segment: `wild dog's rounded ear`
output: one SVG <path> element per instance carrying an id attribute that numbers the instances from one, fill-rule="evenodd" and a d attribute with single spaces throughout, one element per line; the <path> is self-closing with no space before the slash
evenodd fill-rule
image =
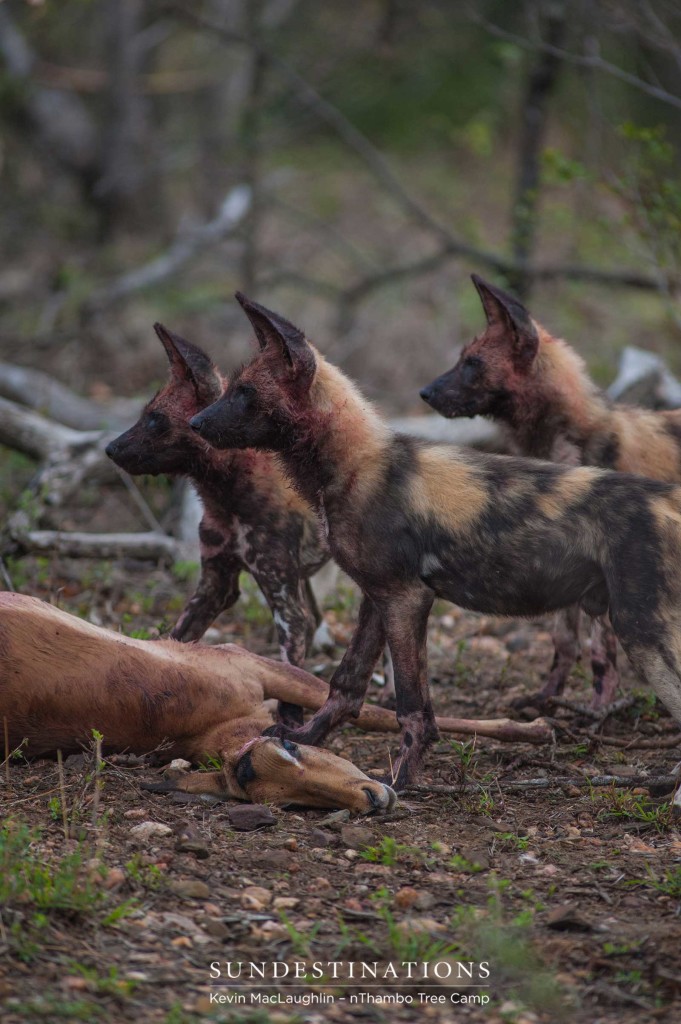
<path id="1" fill-rule="evenodd" d="M 216 367 L 208 355 L 201 348 L 169 330 L 158 322 L 154 324 L 154 329 L 167 354 L 173 374 L 181 379 L 186 379 L 193 384 L 200 400 L 209 405 L 222 395 L 222 382 Z"/>
<path id="2" fill-rule="evenodd" d="M 537 331 L 529 312 L 518 299 L 499 288 L 490 284 L 476 274 L 472 274 L 471 278 L 480 297 L 486 317 L 489 326 L 501 326 L 507 334 L 512 347 L 514 360 L 520 368 L 529 366 L 536 355 L 539 341 Z"/>
<path id="3" fill-rule="evenodd" d="M 270 348 L 283 358 L 285 365 L 297 376 L 301 374 L 313 375 L 315 365 L 314 354 L 302 331 L 285 318 L 248 298 L 242 292 L 237 292 L 235 296 L 251 323 L 262 351 Z"/>

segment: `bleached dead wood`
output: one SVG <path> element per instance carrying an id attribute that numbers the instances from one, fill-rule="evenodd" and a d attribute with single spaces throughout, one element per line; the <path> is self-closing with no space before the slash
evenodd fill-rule
<path id="1" fill-rule="evenodd" d="M 84 398 L 42 371 L 0 362 L 0 397 L 38 411 L 45 416 L 64 425 L 80 431 L 122 428 L 135 421 L 142 403 L 136 399 L 118 398 L 109 403 L 102 403 Z"/>
<path id="2" fill-rule="evenodd" d="M 77 454 L 99 443 L 104 435 L 102 431 L 84 431 L 72 429 L 45 417 L 16 403 L 0 398 L 0 443 L 38 460 Z"/>
<path id="3" fill-rule="evenodd" d="M 232 189 L 224 199 L 215 218 L 178 237 L 167 251 L 155 259 L 115 279 L 93 293 L 85 304 L 85 311 L 93 312 L 108 307 L 127 296 L 164 280 L 181 269 L 203 249 L 229 236 L 241 225 L 251 208 L 252 200 L 250 187 L 242 184 Z"/>
<path id="4" fill-rule="evenodd" d="M 654 353 L 628 345 L 621 353 L 618 375 L 607 390 L 610 397 L 615 401 L 646 406 L 654 408 L 669 409 L 681 407 L 681 383 L 675 378 L 661 358 Z"/>
<path id="5" fill-rule="evenodd" d="M 21 536 L 23 549 L 31 553 L 41 554 L 54 552 L 68 557 L 99 558 L 133 557 L 142 560 L 173 562 L 186 555 L 183 547 L 177 540 L 164 533 L 153 531 L 141 533 L 92 533 L 69 531 L 65 532 L 45 530 L 29 530 Z"/>
<path id="6" fill-rule="evenodd" d="M 503 433 L 497 425 L 481 417 L 470 419 L 446 419 L 438 415 L 427 414 L 422 416 L 415 416 L 390 419 L 390 426 L 394 431 L 408 434 L 434 441 L 464 445 L 485 451 L 503 453 L 509 450 Z"/>

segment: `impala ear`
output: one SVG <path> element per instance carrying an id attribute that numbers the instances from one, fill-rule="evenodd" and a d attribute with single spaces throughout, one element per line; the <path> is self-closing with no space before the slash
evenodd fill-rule
<path id="1" fill-rule="evenodd" d="M 520 368 L 530 367 L 537 353 L 539 341 L 537 330 L 529 312 L 518 299 L 485 281 L 474 273 L 471 277 L 480 297 L 489 327 L 502 327 L 510 343 L 514 360 Z"/>
<path id="2" fill-rule="evenodd" d="M 219 372 L 210 358 L 201 348 L 169 330 L 158 322 L 154 324 L 154 329 L 167 354 L 173 376 L 179 380 L 187 380 L 193 384 L 200 400 L 205 404 L 211 404 L 222 395 L 222 383 Z"/>
<path id="3" fill-rule="evenodd" d="M 237 292 L 235 296 L 250 321 L 256 335 L 261 351 L 270 353 L 289 376 L 312 376 L 315 368 L 315 360 L 313 350 L 307 341 L 303 332 L 284 317 L 249 299 L 242 292 Z"/>

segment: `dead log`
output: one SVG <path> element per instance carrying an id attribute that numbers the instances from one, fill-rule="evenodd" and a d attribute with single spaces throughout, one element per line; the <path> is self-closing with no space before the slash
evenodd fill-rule
<path id="1" fill-rule="evenodd" d="M 136 399 L 117 398 L 110 403 L 101 403 L 84 398 L 49 375 L 38 370 L 0 362 L 0 397 L 38 411 L 44 416 L 68 427 L 83 431 L 110 429 L 122 429 L 136 418 L 142 403 Z M 41 452 L 35 457 L 43 457 L 45 453 Z"/>
<path id="2" fill-rule="evenodd" d="M 621 353 L 618 375 L 607 390 L 610 397 L 615 401 L 644 406 L 656 409 L 672 409 L 681 407 L 681 383 L 673 376 L 664 362 L 657 354 L 628 345 Z"/>
<path id="3" fill-rule="evenodd" d="M 179 559 L 186 560 L 186 548 L 173 537 L 159 531 L 111 533 L 91 533 L 71 531 L 29 530 L 17 533 L 16 537 L 26 552 L 37 554 L 57 553 L 70 558 L 81 558 L 106 559 L 127 557 L 171 564 Z"/>

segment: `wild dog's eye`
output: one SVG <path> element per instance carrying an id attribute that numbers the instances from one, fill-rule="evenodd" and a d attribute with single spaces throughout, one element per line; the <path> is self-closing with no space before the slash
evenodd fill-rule
<path id="1" fill-rule="evenodd" d="M 482 363 L 480 359 L 476 357 L 468 357 L 463 363 L 461 367 L 461 378 L 463 383 L 467 385 L 471 385 L 477 382 L 481 374 L 482 367 Z"/>

